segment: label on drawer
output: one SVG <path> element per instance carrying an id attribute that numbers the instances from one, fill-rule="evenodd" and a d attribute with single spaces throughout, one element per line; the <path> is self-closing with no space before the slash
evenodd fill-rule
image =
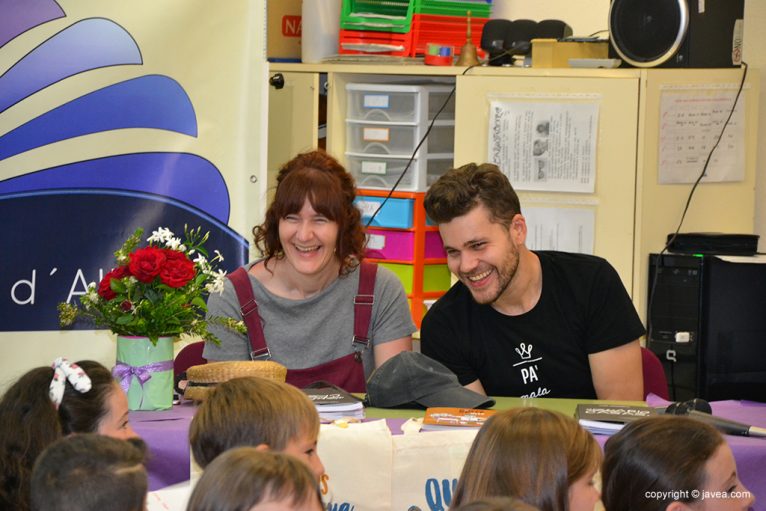
<path id="1" fill-rule="evenodd" d="M 389 128 L 363 128 L 363 141 L 368 141 L 389 142 Z"/>
<path id="2" fill-rule="evenodd" d="M 367 249 L 374 250 L 384 250 L 386 243 L 386 238 L 384 235 L 374 234 L 369 234 L 367 242 Z"/>
<path id="3" fill-rule="evenodd" d="M 355 203 L 356 206 L 360 211 L 363 217 L 369 217 L 373 216 L 379 207 L 379 203 L 369 201 L 357 200 Z"/>
<path id="4" fill-rule="evenodd" d="M 381 108 L 385 109 L 389 108 L 389 95 L 371 94 L 368 95 L 364 95 L 363 100 L 363 106 L 366 108 Z"/>
<path id="5" fill-rule="evenodd" d="M 386 173 L 387 163 L 384 161 L 361 161 L 361 173 L 366 174 L 370 174 L 385 175 Z"/>

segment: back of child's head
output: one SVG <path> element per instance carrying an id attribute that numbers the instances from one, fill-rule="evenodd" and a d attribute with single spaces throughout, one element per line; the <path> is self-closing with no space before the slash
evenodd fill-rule
<path id="1" fill-rule="evenodd" d="M 539 511 L 539 508 L 529 505 L 518 499 L 511 497 L 490 497 L 466 503 L 454 508 L 450 508 L 451 511 Z"/>
<path id="2" fill-rule="evenodd" d="M 470 501 L 501 495 L 515 497 L 546 511 L 568 509 L 569 488 L 573 483 L 597 469 L 601 461 L 601 451 L 595 439 L 572 418 L 556 412 L 531 407 L 514 409 L 501 412 L 491 417 L 478 433 L 469 452 L 455 491 L 452 503 L 457 506 Z"/>
<path id="3" fill-rule="evenodd" d="M 35 463 L 31 480 L 31 510 L 39 511 L 140 511 L 144 509 L 148 482 L 147 473 L 144 466 L 145 450 L 140 440 L 125 441 L 101 435 L 85 433 L 72 435 L 58 440 L 46 448 Z"/>
<path id="4" fill-rule="evenodd" d="M 261 509 L 278 509 L 288 511 L 319 511 L 323 508 L 316 479 L 305 464 L 289 455 L 261 450 L 254 447 L 236 447 L 222 454 L 210 463 L 195 486 L 187 507 L 187 511 L 257 511 Z"/>
<path id="5" fill-rule="evenodd" d="M 116 387 L 108 369 L 95 361 L 81 361 L 74 365 L 57 359 L 59 391 L 55 398 L 51 398 L 51 384 L 56 373 L 55 367 L 40 367 L 32 369 L 20 377 L 6 392 L 0 401 L 0 509 L 8 508 L 23 511 L 29 508 L 29 479 L 35 459 L 46 447 L 63 435 L 81 432 L 96 432 L 101 420 L 108 411 L 107 400 Z M 90 390 L 76 389 L 65 375 L 72 371 L 78 371 L 77 366 L 86 374 Z"/>
<path id="6" fill-rule="evenodd" d="M 290 441 L 305 435 L 318 435 L 319 419 L 315 406 L 303 392 L 292 385 L 257 377 L 233 378 L 220 384 L 209 393 L 193 418 L 190 429 L 190 441 L 192 453 L 197 464 L 204 468 L 219 455 L 234 447 L 267 445 L 271 450 L 282 451 Z"/>
<path id="7" fill-rule="evenodd" d="M 606 441 L 602 471 L 602 499 L 607 510 L 634 509 L 638 511 L 654 511 L 665 510 L 668 505 L 677 500 L 690 503 L 695 500 L 689 491 L 701 489 L 705 481 L 705 465 L 724 441 L 720 433 L 711 426 L 687 417 L 675 416 L 661 416 L 642 419 L 629 423 L 619 432 Z"/>

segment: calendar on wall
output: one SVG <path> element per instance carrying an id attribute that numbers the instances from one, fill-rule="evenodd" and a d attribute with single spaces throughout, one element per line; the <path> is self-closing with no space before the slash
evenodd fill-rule
<path id="1" fill-rule="evenodd" d="M 662 91 L 660 109 L 658 180 L 659 184 L 694 183 L 702 171 L 710 153 L 720 135 L 721 139 L 711 157 L 701 182 L 726 182 L 743 181 L 745 176 L 744 95 L 740 97 L 732 114 L 732 110 L 737 94 L 736 88 L 721 87 L 704 89 L 700 87 L 690 88 L 670 87 Z M 731 117 L 722 137 L 723 126 L 731 113 Z"/>

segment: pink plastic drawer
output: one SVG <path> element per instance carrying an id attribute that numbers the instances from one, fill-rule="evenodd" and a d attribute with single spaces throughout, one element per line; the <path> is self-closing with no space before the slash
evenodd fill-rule
<path id="1" fill-rule="evenodd" d="M 410 231 L 400 231 L 376 229 L 368 229 L 368 242 L 366 256 L 372 258 L 391 260 L 414 261 L 414 254 L 413 250 L 415 233 Z M 441 239 L 437 231 L 426 231 L 425 236 L 425 258 L 446 258 Z"/>

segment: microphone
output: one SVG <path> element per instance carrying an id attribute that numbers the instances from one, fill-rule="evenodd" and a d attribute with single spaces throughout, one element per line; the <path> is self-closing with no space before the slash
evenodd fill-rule
<path id="1" fill-rule="evenodd" d="M 762 437 L 766 438 L 766 428 L 752 426 L 732 420 L 711 415 L 712 410 L 709 403 L 702 399 L 697 398 L 684 402 L 670 404 L 663 412 L 672 415 L 685 415 L 695 420 L 709 424 L 725 434 L 743 436 Z"/>

